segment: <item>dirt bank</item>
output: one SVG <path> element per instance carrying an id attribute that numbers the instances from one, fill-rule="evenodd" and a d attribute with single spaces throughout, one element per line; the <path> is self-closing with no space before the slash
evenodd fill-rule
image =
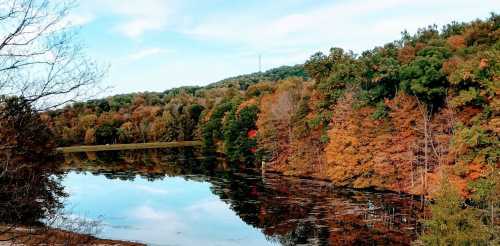
<path id="1" fill-rule="evenodd" d="M 15 245 L 90 245 L 109 246 L 113 245 L 136 246 L 141 246 L 145 244 L 115 240 L 100 239 L 93 236 L 75 233 L 67 231 L 56 229 L 37 228 L 19 227 L 12 229 L 6 226 L 0 226 L 0 246 Z"/>

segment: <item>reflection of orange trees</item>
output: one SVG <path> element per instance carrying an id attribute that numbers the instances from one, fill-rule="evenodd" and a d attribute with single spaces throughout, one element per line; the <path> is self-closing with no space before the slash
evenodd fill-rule
<path id="1" fill-rule="evenodd" d="M 182 169 L 186 172 L 200 171 L 205 172 L 202 164 L 204 160 L 210 158 L 197 157 L 199 154 L 196 148 L 186 148 L 180 149 L 157 149 L 139 150 L 113 151 L 76 153 L 66 153 L 64 156 L 64 169 L 97 170 L 103 170 L 127 172 L 128 167 L 132 171 L 140 173 L 146 176 L 150 172 L 157 174 L 164 172 L 170 176 L 180 173 Z M 214 170 L 219 168 L 222 164 L 217 159 L 213 159 L 220 165 L 213 165 Z M 174 172 L 170 171 L 178 170 Z"/>
<path id="2" fill-rule="evenodd" d="M 214 182 L 213 192 L 228 201 L 234 211 L 247 223 L 261 229 L 269 239 L 285 245 L 308 244 L 342 245 L 363 244 L 376 242 L 386 244 L 409 244 L 416 236 L 418 223 L 416 214 L 421 212 L 419 208 L 420 202 L 394 194 L 384 194 L 384 198 L 375 194 L 345 190 L 336 190 L 330 185 L 326 183 L 271 175 L 267 175 L 263 182 L 259 179 L 247 179 L 243 177 L 235 176 L 228 180 L 221 182 Z"/>
<path id="3" fill-rule="evenodd" d="M 263 177 L 247 174 L 234 174 L 226 172 L 214 172 L 210 175 L 203 175 L 195 169 L 190 169 L 190 165 L 167 163 L 145 165 L 137 154 L 137 163 L 126 163 L 119 160 L 102 165 L 87 162 L 73 163 L 65 168 L 73 170 L 87 171 L 96 174 L 100 173 L 111 179 L 133 180 L 138 176 L 152 180 L 162 179 L 168 176 L 181 176 L 189 180 L 210 182 L 212 192 L 229 204 L 231 209 L 247 223 L 262 230 L 269 239 L 289 245 L 303 244 L 317 242 L 333 245 L 353 243 L 366 244 L 374 241 L 389 244 L 409 244 L 416 235 L 418 207 L 421 203 L 408 197 L 387 193 L 383 195 L 366 192 L 336 189 L 331 184 L 324 182 L 284 177 L 280 175 L 268 174 Z M 201 166 L 200 162 L 191 166 Z"/>
<path id="4" fill-rule="evenodd" d="M 97 159 L 97 153 L 95 152 L 85 152 L 85 154 L 88 160 L 92 161 L 96 161 Z"/>

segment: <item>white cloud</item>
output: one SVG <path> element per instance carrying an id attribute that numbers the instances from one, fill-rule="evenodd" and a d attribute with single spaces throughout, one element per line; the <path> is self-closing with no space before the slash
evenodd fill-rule
<path id="1" fill-rule="evenodd" d="M 163 54 L 171 52 L 170 50 L 161 48 L 147 48 L 142 50 L 141 50 L 131 54 L 128 56 L 128 60 L 133 61 L 144 59 L 144 58 L 157 55 Z"/>
<path id="2" fill-rule="evenodd" d="M 152 31 L 162 31 L 167 27 L 172 19 L 172 15 L 177 11 L 177 0 L 93 0 L 86 0 L 80 2 L 79 13 L 90 13 L 102 17 L 107 17 L 112 16 L 117 17 L 117 24 L 111 27 L 114 31 L 131 38 L 138 38 L 147 32 Z"/>
<path id="3" fill-rule="evenodd" d="M 116 14 L 122 16 L 125 20 L 118 25 L 116 29 L 123 34 L 129 37 L 135 38 L 139 37 L 148 31 L 159 31 L 166 27 L 171 16 L 174 10 L 173 1 L 163 0 L 143 0 L 139 1 L 133 0 L 108 0 L 112 11 Z"/>
<path id="4" fill-rule="evenodd" d="M 185 213 L 193 220 L 197 220 L 211 218 L 218 218 L 218 220 L 227 222 L 233 219 L 238 218 L 234 211 L 230 208 L 228 204 L 218 199 L 212 197 L 210 198 L 204 199 L 196 202 L 189 206 L 184 209 Z"/>
<path id="5" fill-rule="evenodd" d="M 198 215 L 208 214 L 215 215 L 221 215 L 226 214 L 231 211 L 228 205 L 222 201 L 217 199 L 206 199 L 198 202 L 186 208 L 187 212 L 188 210 L 191 215 L 199 214 Z"/>
<path id="6" fill-rule="evenodd" d="M 406 29 L 413 31 L 420 27 L 435 23 L 439 25 L 445 24 L 454 20 L 469 20 L 479 17 L 484 17 L 490 11 L 499 10 L 500 5 L 494 0 L 462 1 L 445 0 L 441 1 L 427 0 L 418 1 L 412 0 L 358 0 L 317 6 L 310 9 L 272 19 L 260 16 L 250 17 L 244 13 L 236 13 L 226 17 L 217 16 L 204 20 L 189 28 L 184 29 L 184 33 L 203 40 L 217 41 L 240 44 L 258 49 L 270 50 L 288 47 L 321 47 L 334 45 L 358 51 L 399 38 L 400 32 Z"/>
<path id="7" fill-rule="evenodd" d="M 141 191 L 153 194 L 160 195 L 165 195 L 170 193 L 168 190 L 145 185 L 134 185 L 134 189 L 135 188 Z"/>
<path id="8" fill-rule="evenodd" d="M 65 25 L 70 26 L 82 26 L 89 23 L 95 19 L 95 16 L 91 14 L 85 13 L 87 14 L 69 14 L 63 21 Z"/>
<path id="9" fill-rule="evenodd" d="M 121 238 L 125 240 L 143 240 L 149 244 L 165 245 L 163 244 L 168 241 L 173 245 L 186 245 L 186 243 L 176 243 L 186 240 L 182 235 L 190 231 L 191 227 L 184 217 L 175 213 L 175 210 L 161 209 L 153 208 L 147 205 L 143 205 L 135 208 L 130 211 L 129 215 L 133 218 L 134 228 L 133 230 L 127 230 L 125 235 L 122 230 L 118 232 Z M 197 244 L 188 244 L 191 245 L 199 245 Z"/>
<path id="10" fill-rule="evenodd" d="M 156 210 L 148 206 L 142 206 L 135 208 L 131 213 L 132 217 L 133 217 L 142 221 L 169 221 L 173 223 L 180 223 L 175 213 L 164 212 Z"/>

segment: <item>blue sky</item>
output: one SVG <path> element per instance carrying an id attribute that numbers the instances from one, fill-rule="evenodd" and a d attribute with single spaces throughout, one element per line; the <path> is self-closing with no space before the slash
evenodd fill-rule
<path id="1" fill-rule="evenodd" d="M 80 27 L 80 34 L 88 55 L 99 62 L 110 66 L 109 72 L 103 84 L 111 87 L 103 95 L 143 91 L 163 91 L 170 88 L 186 85 L 204 85 L 231 76 L 258 71 L 258 55 L 261 53 L 263 70 L 283 65 L 291 65 L 304 62 L 314 52 L 327 50 L 334 46 L 358 52 L 398 39 L 402 30 L 415 31 L 420 27 L 432 24 L 443 25 L 453 20 L 464 21 L 487 17 L 491 11 L 500 12 L 500 2 L 496 0 L 352 0 L 327 1 L 323 0 L 249 0 L 245 1 L 223 0 L 80 0 L 79 5 L 69 16 L 71 22 Z"/>

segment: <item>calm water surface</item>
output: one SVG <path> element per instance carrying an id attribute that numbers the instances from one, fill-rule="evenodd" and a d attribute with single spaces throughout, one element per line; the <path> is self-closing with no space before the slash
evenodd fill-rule
<path id="1" fill-rule="evenodd" d="M 103 227 L 100 237 L 114 239 L 139 241 L 152 245 L 348 245 L 352 244 L 375 245 L 407 245 L 415 238 L 420 203 L 408 197 L 387 193 L 378 193 L 357 191 L 346 189 L 335 189 L 325 182 L 286 177 L 275 174 L 257 174 L 222 172 L 213 173 L 209 175 L 193 173 L 168 164 L 159 165 L 150 163 L 146 165 L 80 165 L 69 169 L 63 183 L 70 195 L 65 207 L 75 215 L 102 221 Z"/>
<path id="2" fill-rule="evenodd" d="M 103 232 L 100 236 L 106 238 L 132 240 L 159 245 L 202 245 L 206 242 L 210 245 L 267 245 L 271 244 L 259 230 L 248 225 L 240 219 L 230 206 L 210 191 L 212 185 L 205 181 L 188 180 L 182 177 L 170 177 L 163 180 L 148 181 L 147 179 L 139 177 L 132 181 L 125 181 L 118 179 L 109 179 L 103 175 L 93 175 L 89 173 L 80 173 L 70 172 L 63 182 L 70 194 L 67 206 L 71 206 L 73 212 L 95 219 L 101 219 L 104 224 Z"/>

